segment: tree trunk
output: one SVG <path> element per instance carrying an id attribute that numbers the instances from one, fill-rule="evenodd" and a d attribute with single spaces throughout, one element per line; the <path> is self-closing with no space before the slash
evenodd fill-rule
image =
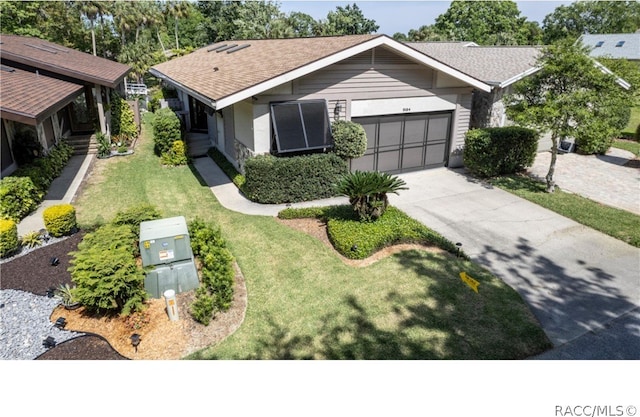
<path id="1" fill-rule="evenodd" d="M 553 178 L 557 156 L 558 139 L 556 133 L 553 133 L 551 139 L 552 139 L 551 158 L 549 169 L 546 178 L 547 187 L 546 191 L 549 193 L 553 193 L 555 189 L 555 183 Z"/>
<path id="2" fill-rule="evenodd" d="M 92 27 L 91 32 L 92 39 L 93 55 L 96 56 L 97 56 L 96 47 L 96 40 L 95 35 L 95 31 Z"/>
<path id="3" fill-rule="evenodd" d="M 156 31 L 157 37 L 162 49 L 164 55 L 165 54 L 166 56 L 166 50 L 164 45 L 162 41 L 160 36 L 159 31 L 156 26 Z"/>
<path id="4" fill-rule="evenodd" d="M 180 49 L 179 48 L 178 35 L 178 19 L 179 18 L 175 17 L 175 32 L 176 50 Z"/>

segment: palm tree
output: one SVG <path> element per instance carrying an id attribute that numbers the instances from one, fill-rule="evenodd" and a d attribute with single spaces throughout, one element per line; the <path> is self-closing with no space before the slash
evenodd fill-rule
<path id="1" fill-rule="evenodd" d="M 384 214 L 388 206 L 388 202 L 387 193 L 393 193 L 398 194 L 398 191 L 408 189 L 404 180 L 386 173 L 357 171 L 343 175 L 335 188 L 339 194 L 348 197 L 351 205 L 361 221 L 374 221 Z"/>
<path id="2" fill-rule="evenodd" d="M 178 20 L 181 18 L 185 18 L 189 16 L 191 10 L 191 6 L 188 2 L 184 1 L 176 0 L 178 1 L 168 1 L 166 4 L 166 14 L 174 17 L 175 25 L 174 31 L 175 33 L 176 49 L 179 49 L 178 28 Z"/>
<path id="3" fill-rule="evenodd" d="M 101 11 L 101 5 L 97 4 L 99 2 L 93 1 L 80 1 L 80 10 L 90 22 L 90 28 L 92 40 L 93 55 L 96 56 L 97 54 L 96 50 L 95 27 L 95 22 L 97 18 Z"/>

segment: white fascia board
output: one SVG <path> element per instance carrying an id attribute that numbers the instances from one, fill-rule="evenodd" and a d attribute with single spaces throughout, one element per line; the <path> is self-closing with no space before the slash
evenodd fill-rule
<path id="1" fill-rule="evenodd" d="M 435 60 L 420 52 L 390 38 L 385 35 L 381 35 L 368 41 L 354 46 L 321 59 L 289 72 L 273 78 L 269 80 L 223 98 L 217 101 L 217 108 L 221 109 L 285 83 L 299 78 L 361 53 L 379 46 L 385 45 L 401 54 L 409 57 L 425 65 L 447 74 L 483 91 L 490 92 L 491 86 L 456 70 L 440 62 Z"/>
<path id="2" fill-rule="evenodd" d="M 532 68 L 517 75 L 498 84 L 498 87 L 503 88 L 504 88 L 524 78 L 537 72 L 542 68 L 540 67 L 532 67 Z"/>
<path id="3" fill-rule="evenodd" d="M 151 68 L 147 71 L 154 76 L 170 84 L 179 89 L 185 91 L 189 95 L 195 98 L 205 104 L 211 107 L 215 110 L 217 110 L 216 101 L 209 98 L 199 93 L 192 89 L 187 87 L 171 78 L 163 73 L 153 68 Z"/>
<path id="4" fill-rule="evenodd" d="M 617 76 L 609 69 L 599 62 L 595 60 L 594 61 L 595 66 L 599 69 L 604 73 L 608 75 L 612 75 L 616 77 L 616 83 L 626 90 L 629 90 L 631 86 L 632 85 L 623 79 Z"/>

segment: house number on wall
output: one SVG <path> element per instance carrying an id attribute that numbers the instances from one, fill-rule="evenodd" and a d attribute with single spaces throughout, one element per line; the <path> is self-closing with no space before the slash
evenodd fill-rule
<path id="1" fill-rule="evenodd" d="M 403 108 L 402 111 L 405 112 L 410 112 L 411 110 L 411 108 Z"/>

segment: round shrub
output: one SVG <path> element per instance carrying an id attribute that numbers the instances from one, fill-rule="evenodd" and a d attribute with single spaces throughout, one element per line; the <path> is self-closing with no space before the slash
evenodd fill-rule
<path id="1" fill-rule="evenodd" d="M 43 211 L 43 216 L 45 227 L 51 236 L 59 237 L 71 234 L 77 227 L 76 215 L 75 208 L 69 204 L 61 204 L 48 207 Z"/>
<path id="2" fill-rule="evenodd" d="M 345 160 L 358 158 L 365 154 L 367 146 L 367 140 L 366 133 L 362 125 L 350 121 L 338 120 L 332 123 L 332 130 L 334 145 L 334 153 Z"/>
<path id="3" fill-rule="evenodd" d="M 31 178 L 27 177 L 10 176 L 0 179 L 0 218 L 7 219 L 20 220 L 36 209 L 43 196 L 43 192 L 36 187 Z"/>
<path id="4" fill-rule="evenodd" d="M 161 155 L 161 160 L 164 165 L 172 166 L 176 166 L 185 165 L 188 163 L 187 150 L 185 142 L 181 140 L 177 140 L 172 143 L 170 150 L 166 152 Z"/>
<path id="5" fill-rule="evenodd" d="M 17 224 L 12 220 L 4 219 L 0 219 L 0 257 L 4 257 L 12 253 L 17 250 L 19 245 L 19 241 L 17 229 Z"/>

